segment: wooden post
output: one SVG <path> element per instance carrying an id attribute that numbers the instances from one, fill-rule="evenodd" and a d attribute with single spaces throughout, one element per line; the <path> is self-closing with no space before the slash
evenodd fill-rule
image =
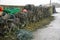
<path id="1" fill-rule="evenodd" d="M 51 0 L 50 1 L 50 6 L 51 4 Z"/>

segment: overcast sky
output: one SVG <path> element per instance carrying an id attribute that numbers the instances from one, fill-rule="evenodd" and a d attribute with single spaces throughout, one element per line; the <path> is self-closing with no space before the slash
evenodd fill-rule
<path id="1" fill-rule="evenodd" d="M 31 4 L 38 5 L 43 4 L 47 4 L 51 1 L 49 0 L 0 0 L 0 5 L 22 5 Z M 60 3 L 60 0 L 52 0 L 52 2 L 55 2 Z"/>

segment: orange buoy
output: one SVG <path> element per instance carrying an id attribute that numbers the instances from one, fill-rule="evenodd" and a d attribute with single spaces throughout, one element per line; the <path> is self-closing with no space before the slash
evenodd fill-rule
<path id="1" fill-rule="evenodd" d="M 2 16 L 3 12 L 3 8 L 4 7 L 0 6 L 0 16 Z"/>
<path id="2" fill-rule="evenodd" d="M 3 11 L 3 7 L 0 6 L 0 11 Z"/>

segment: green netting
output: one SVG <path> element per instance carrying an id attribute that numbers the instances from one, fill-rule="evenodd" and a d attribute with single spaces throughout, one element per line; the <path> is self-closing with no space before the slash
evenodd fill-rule
<path id="1" fill-rule="evenodd" d="M 4 8 L 4 12 L 5 12 L 11 15 L 14 14 L 15 14 L 21 11 L 20 8 Z"/>

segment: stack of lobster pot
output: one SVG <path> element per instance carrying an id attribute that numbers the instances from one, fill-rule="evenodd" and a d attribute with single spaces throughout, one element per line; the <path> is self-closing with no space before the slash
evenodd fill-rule
<path id="1" fill-rule="evenodd" d="M 43 17 L 43 9 L 42 5 L 41 5 L 37 7 L 37 15 L 39 19 L 42 19 Z"/>
<path id="2" fill-rule="evenodd" d="M 52 11 L 52 6 L 48 5 L 45 5 L 41 7 L 42 9 L 41 8 L 42 13 L 42 17 L 45 18 L 51 16 L 51 15 L 53 12 L 52 13 L 53 9 Z"/>
<path id="3" fill-rule="evenodd" d="M 52 5 L 53 9 L 53 13 L 56 13 L 55 5 Z"/>
<path id="4" fill-rule="evenodd" d="M 23 8 L 28 10 L 28 17 L 30 22 L 32 22 L 37 21 L 36 16 L 37 12 L 36 14 L 36 7 L 33 5 L 29 5 L 31 4 L 27 5 Z"/>

